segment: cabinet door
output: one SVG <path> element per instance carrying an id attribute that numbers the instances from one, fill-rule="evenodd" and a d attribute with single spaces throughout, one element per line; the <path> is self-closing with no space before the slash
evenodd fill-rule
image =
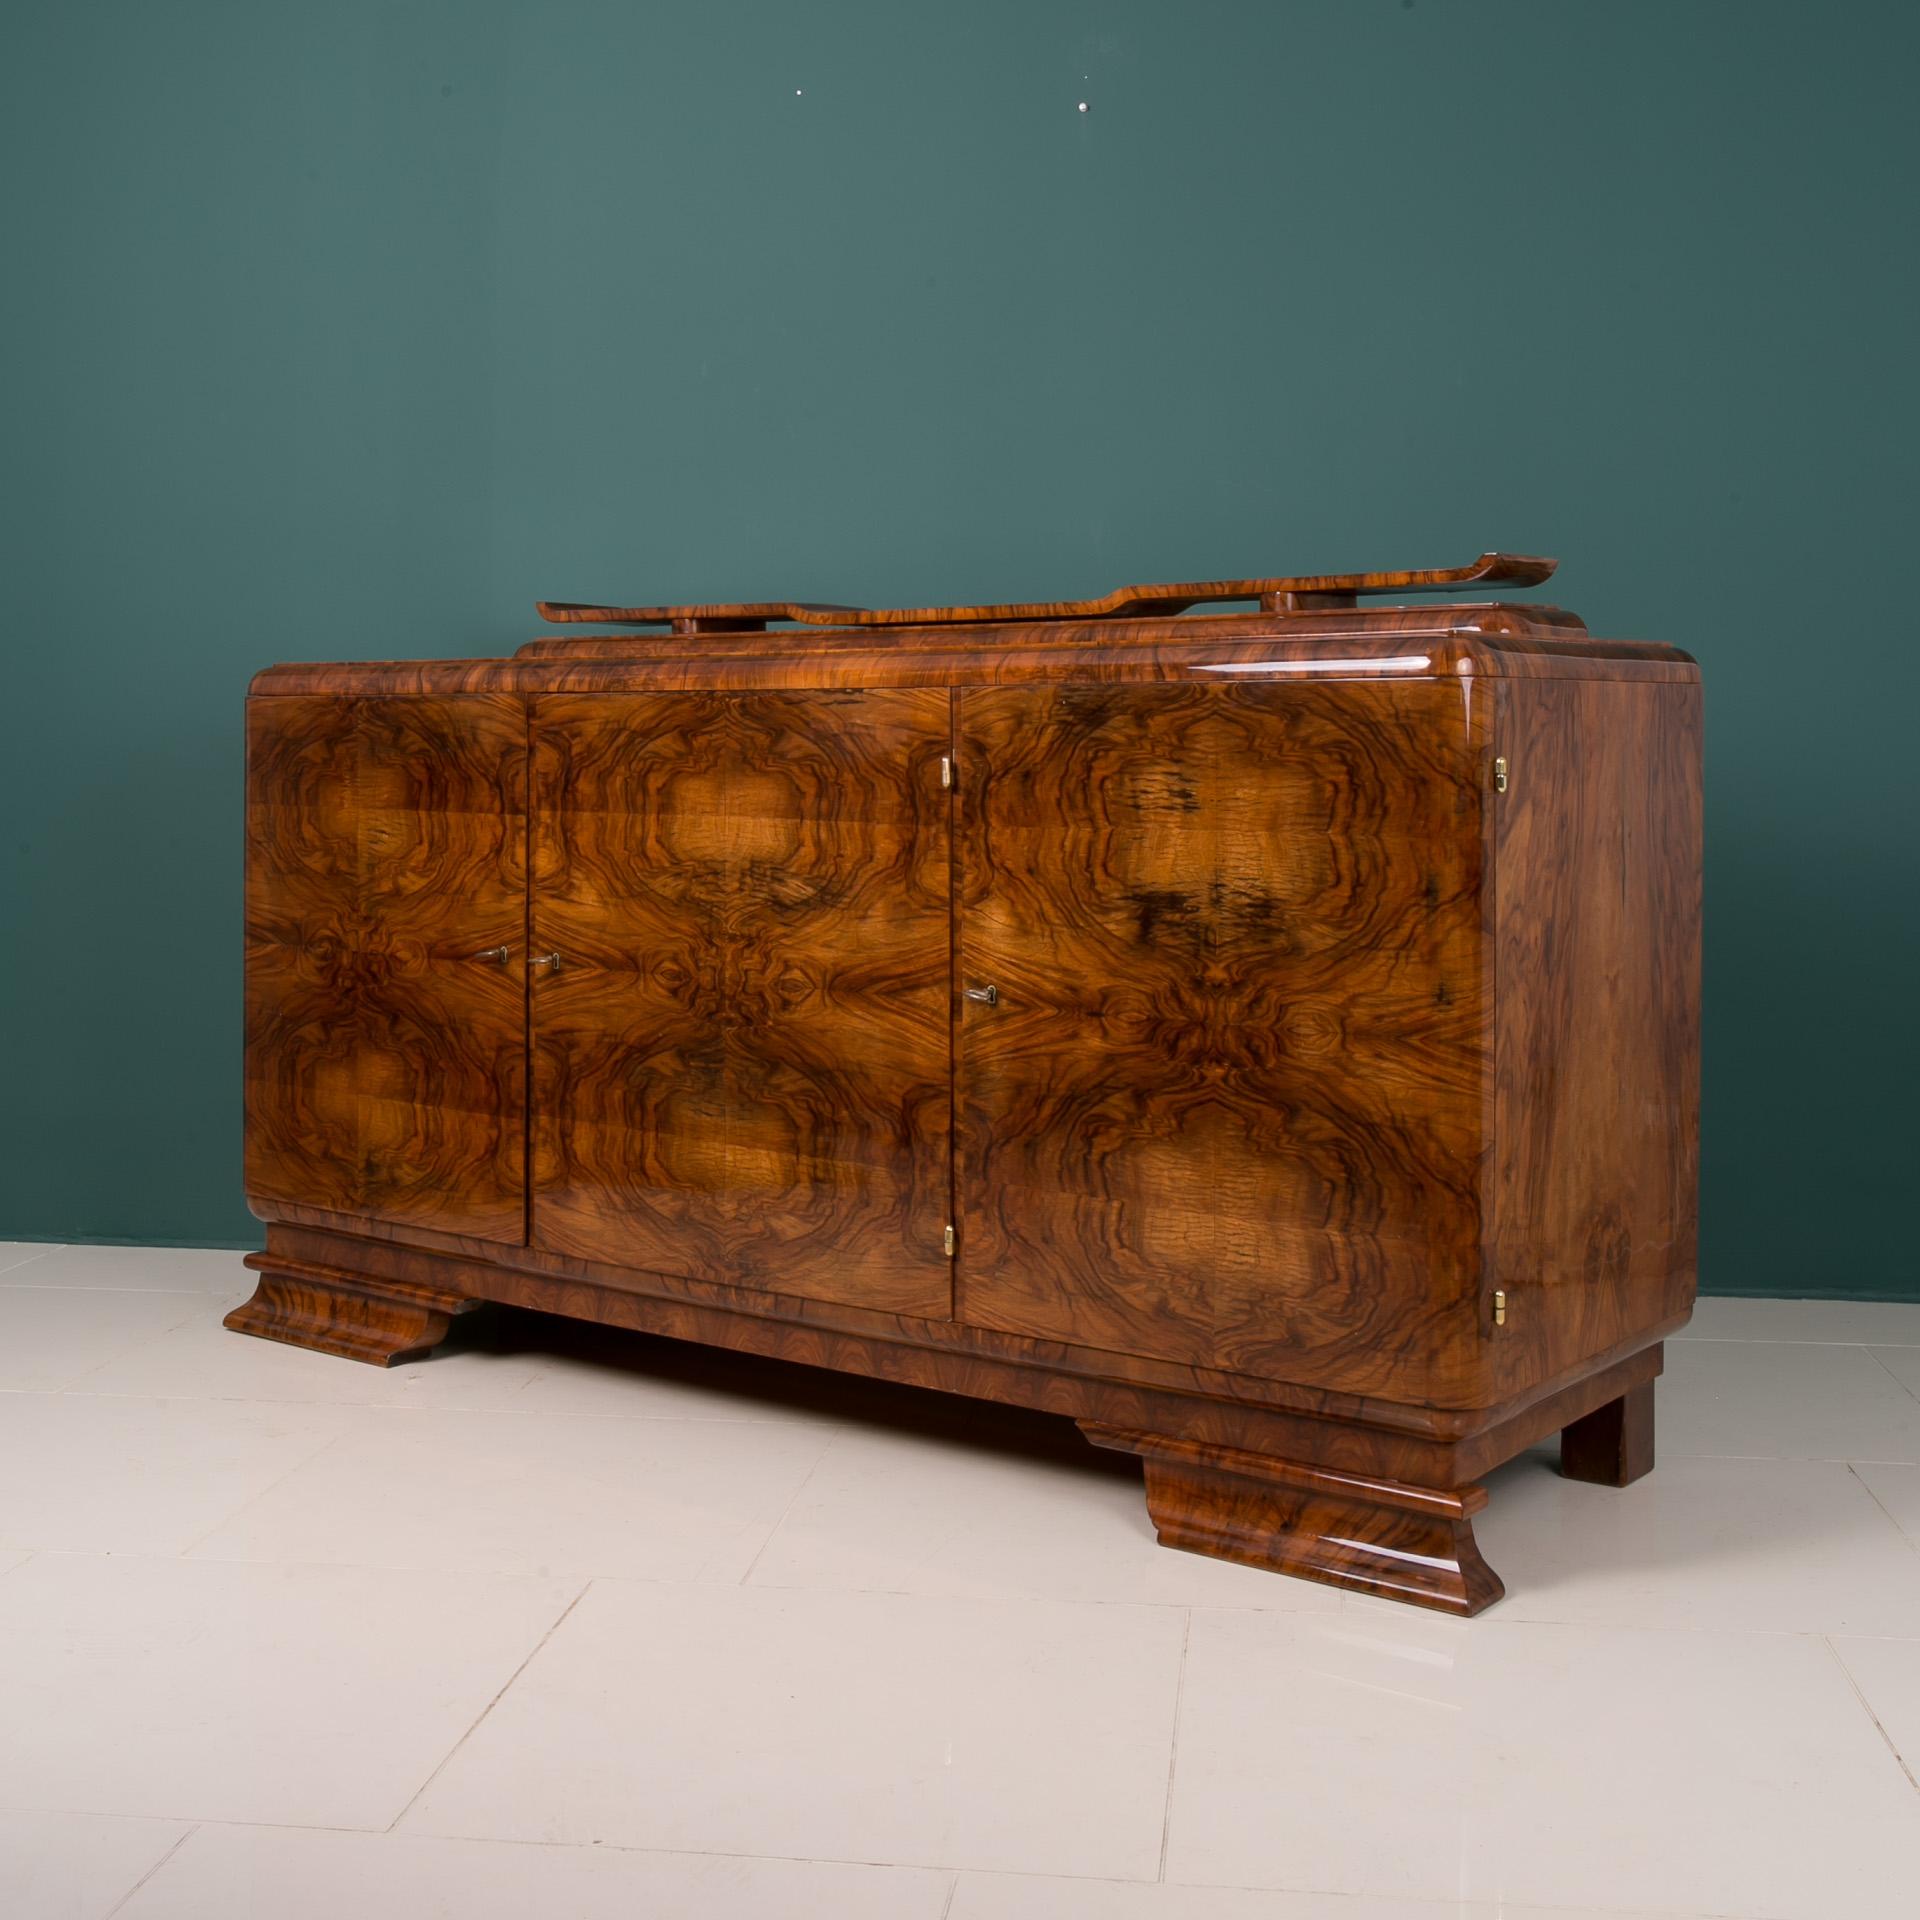
<path id="1" fill-rule="evenodd" d="M 1429 1369 L 1450 1315 L 1459 1343 L 1472 1339 L 1478 1239 L 1476 1182 L 1486 1078 L 1478 731 L 1460 684 L 1379 680 L 1323 685 L 1065 685 L 971 689 L 959 695 L 962 832 L 961 985 L 997 1000 L 963 999 L 959 1048 L 961 1238 L 955 1313 L 974 1325 L 1236 1370 L 1392 1392 L 1444 1388 Z"/>
<path id="2" fill-rule="evenodd" d="M 525 706 L 517 697 L 468 696 L 363 700 L 299 695 L 249 701 L 246 921 L 246 1183 L 249 1196 L 514 1243 L 525 1239 Z"/>
<path id="3" fill-rule="evenodd" d="M 666 1274 L 942 1317 L 951 1309 L 944 1231 L 951 1216 L 950 804 L 939 766 L 951 743 L 951 697 L 945 690 L 548 695 L 535 702 L 535 953 L 534 1014 L 534 1245 Z"/>

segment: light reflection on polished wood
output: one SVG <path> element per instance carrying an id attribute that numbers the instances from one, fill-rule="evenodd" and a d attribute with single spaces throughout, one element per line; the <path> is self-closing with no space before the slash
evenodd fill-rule
<path id="1" fill-rule="evenodd" d="M 971 1323 L 1445 1405 L 1474 1394 L 1481 1359 L 1478 1184 L 1490 1007 L 1483 935 L 1481 804 L 1488 715 L 1456 684 L 1422 681 L 1321 686 L 1066 686 L 968 690 L 961 695 L 964 823 L 960 975 L 997 986 L 997 1005 L 965 1004 L 960 1047 L 962 1310 Z"/>
<path id="2" fill-rule="evenodd" d="M 1485 1214 L 1487 1283 L 1508 1293 L 1509 1327 L 1492 1349 L 1496 1392 L 1560 1370 L 1651 1321 L 1690 1309 L 1697 1267 L 1702 869 L 1702 723 L 1700 687 L 1532 681 L 1499 686 L 1495 722 L 1512 772 L 1495 812 L 1497 1020 Z"/>
<path id="3" fill-rule="evenodd" d="M 1435 1489 L 1274 1459 L 1244 1450 L 1115 1429 L 1084 1421 L 1081 1428 L 1095 1445 L 1139 1454 L 1143 1459 L 1149 1511 L 1162 1544 L 1463 1615 L 1477 1614 L 1504 1595 L 1504 1585 L 1481 1557 L 1470 1521 L 1487 1503 L 1485 1488 Z"/>
<path id="4" fill-rule="evenodd" d="M 256 677 L 249 721 L 248 1198 L 270 1229 L 239 1329 L 376 1362 L 424 1352 L 471 1302 L 500 1301 L 1060 1413 L 1144 1461 L 1153 1524 L 1170 1543 L 1466 1614 L 1500 1592 L 1471 1535 L 1489 1469 L 1559 1432 L 1568 1475 L 1621 1485 L 1653 1463 L 1653 1377 L 1693 1302 L 1699 1014 L 1700 702 L 1697 667 L 1675 647 L 1591 638 L 1573 615 L 1515 604 L 1359 609 L 1322 575 L 1258 614 L 1057 618 L 741 631 L 547 637 L 511 660 L 283 665 Z M 525 861 L 528 753 L 539 761 L 533 876 Z M 521 1164 L 532 1103 L 532 1245 Z"/>

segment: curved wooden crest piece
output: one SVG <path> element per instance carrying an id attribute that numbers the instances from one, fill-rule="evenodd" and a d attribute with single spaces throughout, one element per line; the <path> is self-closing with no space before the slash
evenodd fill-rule
<path id="1" fill-rule="evenodd" d="M 1353 605 L 1358 595 L 1445 590 L 1480 585 L 1527 587 L 1542 583 L 1556 570 L 1556 559 L 1486 551 L 1469 565 L 1448 568 L 1260 578 L 1121 587 L 1094 599 L 891 609 L 869 609 L 801 601 L 636 606 L 540 601 L 540 617 L 556 624 L 668 626 L 676 633 L 756 631 L 774 619 L 829 627 L 874 627 L 1119 618 L 1178 614 L 1197 604 L 1257 599 L 1271 610 L 1289 611 Z"/>

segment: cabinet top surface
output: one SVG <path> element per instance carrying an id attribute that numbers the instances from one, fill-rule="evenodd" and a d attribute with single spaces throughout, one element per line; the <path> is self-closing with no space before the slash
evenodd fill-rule
<path id="1" fill-rule="evenodd" d="M 541 615 L 567 631 L 530 639 L 509 658 L 340 662 L 274 666 L 255 676 L 252 693 L 363 694 L 607 691 L 993 684 L 1030 679 L 1419 678 L 1467 676 L 1698 679 L 1691 656 L 1663 643 L 1596 640 L 1576 615 L 1546 604 L 1487 601 L 1363 606 L 1362 596 L 1539 584 L 1554 571 L 1552 559 L 1489 552 L 1462 567 L 1122 587 L 1092 600 L 874 610 L 785 601 L 619 606 L 541 601 Z"/>

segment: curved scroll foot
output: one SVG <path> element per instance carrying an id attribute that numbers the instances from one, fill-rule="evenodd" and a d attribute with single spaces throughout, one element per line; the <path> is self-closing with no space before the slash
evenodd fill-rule
<path id="1" fill-rule="evenodd" d="M 1139 1454 L 1144 1461 L 1148 1509 L 1162 1544 L 1461 1615 L 1476 1615 L 1504 1595 L 1504 1585 L 1478 1552 L 1470 1518 L 1486 1504 L 1485 1488 L 1433 1489 L 1326 1469 L 1233 1448 L 1106 1427 L 1082 1420 L 1081 1429 L 1095 1445 Z"/>
<path id="2" fill-rule="evenodd" d="M 439 1289 L 397 1280 L 374 1280 L 343 1270 L 269 1254 L 249 1254 L 244 1264 L 260 1275 L 253 1297 L 224 1317 L 228 1329 L 385 1367 L 429 1354 L 447 1335 L 452 1319 L 484 1303 Z"/>

